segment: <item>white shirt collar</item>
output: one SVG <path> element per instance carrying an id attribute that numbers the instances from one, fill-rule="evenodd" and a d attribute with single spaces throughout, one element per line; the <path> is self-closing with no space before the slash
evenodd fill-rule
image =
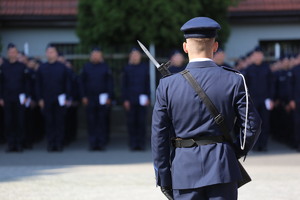
<path id="1" fill-rule="evenodd" d="M 192 59 L 188 62 L 199 62 L 208 61 L 212 61 L 212 59 L 206 58 L 196 58 Z"/>

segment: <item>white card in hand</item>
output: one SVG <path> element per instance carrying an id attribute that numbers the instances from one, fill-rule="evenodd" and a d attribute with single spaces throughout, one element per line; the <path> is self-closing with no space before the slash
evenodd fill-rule
<path id="1" fill-rule="evenodd" d="M 101 105 L 105 105 L 108 99 L 108 93 L 101 93 L 99 96 L 99 104 Z"/>
<path id="2" fill-rule="evenodd" d="M 23 105 L 26 98 L 26 95 L 24 93 L 20 93 L 22 94 L 19 94 L 19 100 L 21 105 Z"/>
<path id="3" fill-rule="evenodd" d="M 271 100 L 270 99 L 266 99 L 265 102 L 265 106 L 267 110 L 271 110 Z"/>
<path id="4" fill-rule="evenodd" d="M 64 106 L 66 101 L 66 94 L 60 94 L 58 97 L 58 101 L 60 106 Z"/>
<path id="5" fill-rule="evenodd" d="M 141 94 L 139 97 L 139 102 L 141 106 L 146 106 L 146 105 L 148 101 L 148 96 L 144 94 Z"/>

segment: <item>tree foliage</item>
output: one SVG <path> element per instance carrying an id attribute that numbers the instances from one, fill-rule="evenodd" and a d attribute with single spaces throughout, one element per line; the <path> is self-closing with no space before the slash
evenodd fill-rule
<path id="1" fill-rule="evenodd" d="M 83 47 L 90 47 L 94 45 L 100 45 L 105 47 L 122 45 L 126 44 L 129 45 L 136 44 L 137 38 L 146 44 L 153 43 L 160 47 L 171 48 L 180 46 L 183 39 L 183 35 L 180 28 L 186 21 L 194 17 L 201 16 L 205 16 L 213 18 L 221 24 L 222 28 L 219 34 L 219 40 L 224 44 L 229 36 L 229 26 L 227 17 L 228 11 L 228 7 L 235 1 L 231 0 L 174 0 L 172 1 L 162 0 L 86 0 L 79 0 L 79 10 L 77 32 Z"/>

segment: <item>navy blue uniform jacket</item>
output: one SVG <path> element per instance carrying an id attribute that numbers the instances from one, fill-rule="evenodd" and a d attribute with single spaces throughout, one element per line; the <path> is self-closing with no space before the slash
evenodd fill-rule
<path id="1" fill-rule="evenodd" d="M 150 93 L 150 83 L 149 72 L 149 68 L 146 64 L 142 63 L 141 63 L 137 65 L 133 65 L 129 64 L 125 67 L 123 71 L 122 84 L 122 94 L 124 102 L 126 100 L 130 101 L 130 103 L 135 104 L 139 104 L 139 95 L 144 94 L 146 94 L 149 99 Z"/>
<path id="2" fill-rule="evenodd" d="M 82 70 L 80 78 L 81 96 L 84 97 L 88 97 L 89 99 L 89 103 L 94 103 L 94 104 L 99 102 L 99 95 L 102 93 L 108 93 L 110 99 L 114 98 L 113 97 L 113 81 L 112 74 L 107 64 L 103 62 L 101 63 L 94 64 L 90 62 L 85 64 Z"/>
<path id="3" fill-rule="evenodd" d="M 28 97 L 30 92 L 30 86 L 28 70 L 24 64 L 19 62 L 10 63 L 6 60 L 1 67 L 1 74 L 0 81 L 1 79 L 0 88 L 0 98 L 4 98 L 4 100 L 19 102 L 19 96 L 22 92 L 23 93 Z"/>
<path id="4" fill-rule="evenodd" d="M 169 132 L 173 129 L 176 137 L 183 138 L 193 138 L 199 136 L 216 136 L 222 134 L 205 105 L 201 101 L 195 91 L 181 74 L 176 74 L 162 79 L 157 89 L 156 100 L 153 113 L 152 124 L 152 151 L 157 181 L 157 185 L 164 186 L 173 186 L 173 189 L 186 189 L 197 188 L 210 185 L 222 183 L 227 183 L 240 180 L 241 176 L 238 165 L 235 152 L 235 148 L 239 148 L 239 134 L 235 135 L 237 140 L 234 148 L 227 143 L 219 143 L 187 148 L 176 148 L 170 157 L 170 136 Z M 238 126 L 244 128 L 246 97 L 242 77 L 234 72 L 221 68 L 211 61 L 204 61 L 202 62 L 192 62 L 188 64 L 186 69 L 191 73 L 202 87 L 217 108 L 225 116 L 226 124 L 233 129 L 235 117 Z M 249 119 L 247 131 L 247 140 L 244 154 L 246 154 L 253 146 L 260 132 L 261 121 L 251 101 L 249 103 Z"/>
<path id="5" fill-rule="evenodd" d="M 43 99 L 46 103 L 51 103 L 58 102 L 58 96 L 65 93 L 68 100 L 70 98 L 71 90 L 71 79 L 70 74 L 66 66 L 63 64 L 59 62 L 49 63 L 48 62 L 41 65 L 37 72 L 36 81 L 36 91 L 37 99 L 39 100 Z"/>
<path id="6" fill-rule="evenodd" d="M 258 66 L 254 64 L 253 64 L 246 69 L 244 74 L 248 85 L 249 91 L 255 104 L 263 104 L 267 98 L 273 100 L 275 96 L 275 88 L 273 75 L 269 67 L 266 63 L 262 63 L 262 64 Z"/>

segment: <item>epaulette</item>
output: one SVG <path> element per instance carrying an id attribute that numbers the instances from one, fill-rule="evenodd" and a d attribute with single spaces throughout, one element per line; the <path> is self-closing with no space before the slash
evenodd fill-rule
<path id="1" fill-rule="evenodd" d="M 229 67 L 223 66 L 221 66 L 222 68 L 228 71 L 234 72 L 239 74 L 242 72 L 239 72 L 239 71 Z"/>

